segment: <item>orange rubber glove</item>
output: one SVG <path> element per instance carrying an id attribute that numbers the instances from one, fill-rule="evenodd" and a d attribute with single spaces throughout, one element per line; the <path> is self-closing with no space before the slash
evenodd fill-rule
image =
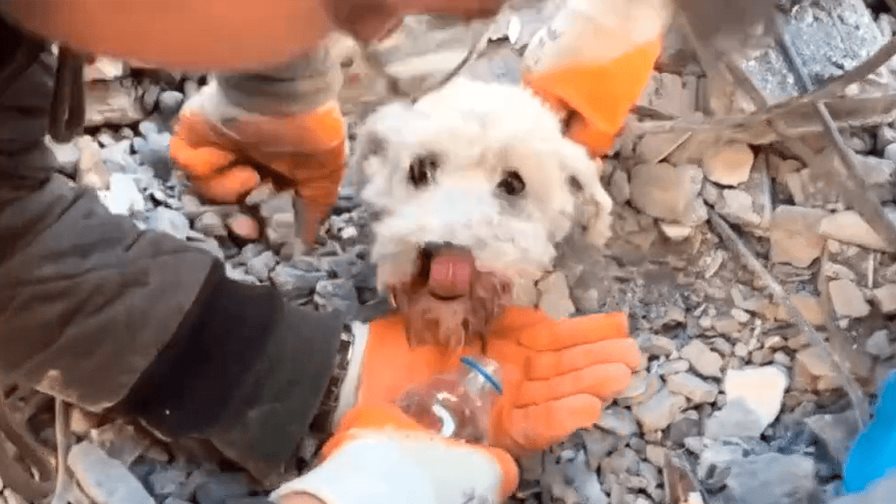
<path id="1" fill-rule="evenodd" d="M 468 344 L 459 354 L 437 346 L 409 346 L 403 322 L 397 315 L 371 322 L 366 341 L 356 404 L 363 405 L 395 401 L 410 385 L 424 383 L 432 377 L 456 369 L 460 355 L 485 355 L 498 362 L 504 391 L 495 405 L 491 428 L 491 444 L 517 454 L 531 450 L 542 450 L 572 434 L 575 430 L 590 426 L 598 420 L 604 404 L 627 387 L 633 370 L 640 364 L 640 353 L 636 342 L 629 337 L 627 316 L 622 313 L 599 314 L 555 321 L 539 310 L 511 306 L 496 322 L 486 339 L 484 352 L 478 343 Z"/>
<path id="2" fill-rule="evenodd" d="M 321 449 L 322 462 L 308 473 L 283 485 L 271 495 L 273 502 L 287 504 L 298 495 L 312 495 L 325 504 L 350 504 L 362 502 L 368 504 L 454 504 L 462 502 L 503 502 L 518 486 L 519 472 L 515 462 L 508 453 L 499 449 L 443 438 L 426 430 L 394 405 L 380 403 L 356 407 L 347 414 L 333 436 Z"/>
<path id="3" fill-rule="evenodd" d="M 631 108 L 639 99 L 649 81 L 655 63 L 661 52 L 662 40 L 673 10 L 669 0 L 568 0 L 549 25 L 535 35 L 524 56 L 524 82 L 558 112 L 567 126 L 567 135 L 588 149 L 593 157 L 604 155 L 612 148 L 615 137 L 622 128 Z"/>
<path id="4" fill-rule="evenodd" d="M 309 247 L 314 241 L 320 224 L 337 200 L 345 159 L 345 124 L 338 105 L 334 100 L 310 112 L 286 116 L 267 116 L 245 112 L 233 114 L 224 121 L 212 119 L 223 115 L 220 110 L 223 97 L 213 86 L 206 86 L 180 113 L 170 145 L 170 155 L 190 178 L 194 190 L 199 196 L 216 203 L 237 203 L 264 180 L 271 180 L 280 185 L 294 186 L 302 202 L 302 239 Z"/>

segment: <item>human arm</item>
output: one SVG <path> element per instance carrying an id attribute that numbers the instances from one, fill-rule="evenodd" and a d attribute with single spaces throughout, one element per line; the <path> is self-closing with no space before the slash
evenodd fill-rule
<path id="1" fill-rule="evenodd" d="M 424 13 L 446 14 L 476 17 L 493 13 L 504 0 L 266 0 L 262 2 L 223 2 L 216 0 L 148 0 L 130 1 L 108 0 L 1 0 L 0 12 L 23 27 L 45 38 L 62 42 L 83 52 L 117 57 L 173 69 L 202 71 L 255 69 L 289 60 L 313 48 L 334 28 L 344 29 L 364 40 L 376 39 L 404 15 Z"/>

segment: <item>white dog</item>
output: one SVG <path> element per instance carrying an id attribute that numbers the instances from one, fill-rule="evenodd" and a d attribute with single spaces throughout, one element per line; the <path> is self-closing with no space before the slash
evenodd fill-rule
<path id="1" fill-rule="evenodd" d="M 578 235 L 601 247 L 609 239 L 612 201 L 600 183 L 601 163 L 591 159 L 584 149 L 564 136 L 561 122 L 545 103 L 528 90 L 514 85 L 481 82 L 460 78 L 413 104 L 390 104 L 374 112 L 359 129 L 352 162 L 365 179 L 361 197 L 371 210 L 374 235 L 371 259 L 376 263 L 380 287 L 391 294 L 393 302 L 405 316 L 410 341 L 460 345 L 470 336 L 481 337 L 512 296 L 512 286 L 519 281 L 534 281 L 552 269 L 559 242 Z"/>

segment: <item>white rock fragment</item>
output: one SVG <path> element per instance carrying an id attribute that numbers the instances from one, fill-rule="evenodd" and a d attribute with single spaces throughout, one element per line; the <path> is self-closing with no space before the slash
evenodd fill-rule
<path id="1" fill-rule="evenodd" d="M 703 159 L 703 167 L 706 178 L 720 185 L 733 187 L 748 181 L 754 160 L 754 154 L 748 145 L 741 143 L 729 143 L 714 147 L 707 152 Z"/>
<path id="2" fill-rule="evenodd" d="M 723 385 L 726 399 L 726 405 L 707 420 L 706 431 L 707 436 L 715 438 L 734 436 L 758 437 L 777 417 L 781 409 L 784 394 L 789 382 L 787 374 L 775 365 L 738 370 L 730 369 L 726 373 Z"/>
<path id="3" fill-rule="evenodd" d="M 558 319 L 567 317 L 575 312 L 575 307 L 571 300 L 569 288 L 565 274 L 561 270 L 550 274 L 539 282 L 537 286 L 539 293 L 538 307 L 550 316 Z"/>
<path id="4" fill-rule="evenodd" d="M 799 267 L 807 267 L 822 254 L 826 239 L 818 232 L 821 221 L 829 214 L 823 210 L 784 205 L 776 208 L 772 216 L 770 232 L 770 258 L 773 262 L 790 264 Z"/>
<path id="5" fill-rule="evenodd" d="M 690 373 L 685 372 L 669 376 L 666 380 L 666 384 L 669 390 L 674 393 L 680 394 L 690 399 L 693 403 L 700 404 L 710 403 L 714 401 L 718 393 L 718 389 L 716 385 L 710 383 Z"/>
<path id="6" fill-rule="evenodd" d="M 822 220 L 819 227 L 820 234 L 828 238 L 842 242 L 882 251 L 892 251 L 892 247 L 888 247 L 884 240 L 872 229 L 855 210 L 847 210 L 830 215 Z M 889 208 L 885 208 L 886 212 L 890 219 L 896 221 L 896 212 Z"/>
<path id="7" fill-rule="evenodd" d="M 145 114 L 140 96 L 140 89 L 132 79 L 122 79 L 109 81 L 96 81 L 85 83 L 85 126 L 91 127 L 105 125 L 126 125 L 135 123 L 145 118 Z"/>
<path id="8" fill-rule="evenodd" d="M 659 227 L 663 234 L 673 242 L 677 242 L 685 240 L 693 234 L 694 227 L 681 224 L 659 221 L 658 223 Z"/>
<path id="9" fill-rule="evenodd" d="M 707 220 L 708 216 L 707 210 L 700 196 L 703 180 L 703 171 L 695 165 L 685 165 L 674 167 L 667 163 L 637 165 L 632 170 L 630 177 L 631 194 L 630 196 L 632 205 L 641 211 L 658 219 L 689 225 L 697 225 Z"/>
<path id="10" fill-rule="evenodd" d="M 671 393 L 668 389 L 663 388 L 647 401 L 633 406 L 633 412 L 643 431 L 648 432 L 662 430 L 675 421 L 687 405 L 687 401 L 683 396 Z"/>
<path id="11" fill-rule="evenodd" d="M 119 173 L 114 173 L 110 176 L 109 183 L 109 189 L 98 191 L 98 196 L 100 200 L 109 210 L 112 214 L 127 216 L 134 212 L 141 212 L 145 210 L 146 204 L 144 197 L 137 187 L 133 177 L 131 176 Z"/>
<path id="12" fill-rule="evenodd" d="M 154 500 L 135 476 L 120 462 L 106 455 L 100 448 L 89 442 L 83 442 L 76 445 L 70 450 L 67 461 L 76 479 L 87 495 L 98 504 L 117 504 L 121 503 L 136 504 L 155 504 Z"/>
<path id="13" fill-rule="evenodd" d="M 722 358 L 705 344 L 698 340 L 693 340 L 680 351 L 681 356 L 688 361 L 695 370 L 704 377 L 721 377 L 721 367 L 723 363 Z"/>
<path id="14" fill-rule="evenodd" d="M 888 284 L 881 287 L 874 289 L 873 292 L 876 303 L 883 313 L 889 315 L 896 313 L 896 284 Z"/>
<path id="15" fill-rule="evenodd" d="M 736 189 L 725 189 L 721 192 L 721 196 L 715 204 L 716 210 L 721 214 L 736 224 L 750 226 L 759 226 L 762 221 L 761 216 L 755 211 L 752 196 L 744 190 Z"/>
<path id="16" fill-rule="evenodd" d="M 167 233 L 179 239 L 184 240 L 190 231 L 190 224 L 186 217 L 181 213 L 166 207 L 158 207 L 149 214 L 148 224 L 151 229 Z"/>
<path id="17" fill-rule="evenodd" d="M 871 307 L 865 299 L 861 291 L 853 281 L 846 279 L 833 280 L 829 284 L 829 291 L 833 307 L 838 316 L 842 317 L 857 318 L 865 317 L 870 313 Z"/>

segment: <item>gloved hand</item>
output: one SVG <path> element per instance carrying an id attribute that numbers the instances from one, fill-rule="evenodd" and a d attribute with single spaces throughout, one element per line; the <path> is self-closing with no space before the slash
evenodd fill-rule
<path id="1" fill-rule="evenodd" d="M 511 306 L 499 317 L 486 339 L 484 348 L 477 343 L 468 344 L 458 353 L 436 346 L 409 346 L 403 321 L 397 315 L 372 322 L 365 343 L 357 399 L 359 405 L 393 402 L 412 384 L 424 383 L 432 377 L 456 369 L 460 355 L 485 355 L 498 362 L 504 392 L 495 405 L 491 427 L 491 444 L 516 453 L 543 449 L 596 422 L 605 403 L 628 386 L 632 371 L 639 365 L 640 355 L 636 342 L 629 337 L 627 319 L 624 313 L 599 314 L 555 321 L 539 310 Z"/>
<path id="2" fill-rule="evenodd" d="M 501 502 L 511 494 L 518 484 L 519 474 L 515 463 L 509 454 L 501 450 L 443 438 L 426 430 L 392 404 L 370 404 L 354 408 L 343 420 L 334 435 L 323 448 L 321 464 L 306 474 L 283 485 L 272 494 L 271 499 L 278 504 L 300 502 L 298 494 L 310 494 L 326 504 L 353 504 L 357 503 L 382 504 L 451 504 L 467 502 Z"/>
<path id="3" fill-rule="evenodd" d="M 345 150 L 345 124 L 337 102 L 331 101 L 311 111 L 285 116 L 254 114 L 230 105 L 215 84 L 204 88 L 185 105 L 180 113 L 170 145 L 171 156 L 187 174 L 196 193 L 203 198 L 218 203 L 238 203 L 265 179 L 294 188 L 302 201 L 300 226 L 303 240 L 309 247 L 313 242 L 321 222 L 335 203 L 344 168 Z"/>
<path id="4" fill-rule="evenodd" d="M 655 63 L 660 54 L 662 38 L 669 23 L 672 9 L 670 0 L 568 0 L 549 25 L 537 32 L 524 55 L 524 83 L 555 109 L 567 126 L 567 135 L 588 149 L 592 156 L 602 156 L 612 148 L 615 137 L 623 126 L 631 108 L 639 99 L 649 81 Z"/>

